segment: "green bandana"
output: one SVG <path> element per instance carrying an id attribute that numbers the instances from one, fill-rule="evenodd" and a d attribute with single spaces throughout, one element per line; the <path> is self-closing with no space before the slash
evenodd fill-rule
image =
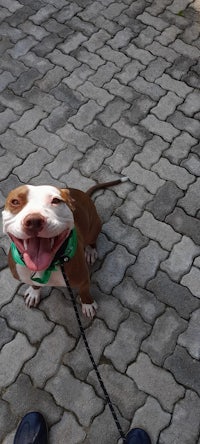
<path id="1" fill-rule="evenodd" d="M 75 227 L 71 232 L 65 249 L 63 253 L 62 252 L 62 257 L 64 261 L 65 262 L 69 261 L 75 254 L 77 247 L 77 233 Z M 55 259 L 51 264 L 43 273 L 41 277 L 35 277 L 34 279 L 35 272 L 31 278 L 33 281 L 38 283 L 45 284 L 48 282 L 52 271 L 56 271 L 58 270 L 57 266 L 61 263 L 60 259 Z M 10 247 L 13 260 L 18 264 L 25 266 L 25 264 L 19 251 L 14 243 L 15 242 L 12 242 Z"/>

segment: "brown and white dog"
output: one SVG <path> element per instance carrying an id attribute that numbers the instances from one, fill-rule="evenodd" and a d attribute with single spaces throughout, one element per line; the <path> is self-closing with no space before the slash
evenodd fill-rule
<path id="1" fill-rule="evenodd" d="M 82 312 L 87 316 L 92 318 L 95 314 L 97 306 L 90 293 L 90 281 L 88 265 L 93 264 L 97 256 L 96 247 L 96 241 L 101 228 L 101 223 L 94 204 L 90 197 L 94 191 L 124 182 L 128 178 L 123 178 L 116 181 L 96 185 L 89 189 L 86 193 L 77 189 L 62 189 L 52 186 L 41 186 L 23 185 L 10 192 L 6 200 L 3 216 L 3 232 L 7 233 L 22 258 L 23 264 L 16 263 L 10 249 L 8 260 L 10 268 L 14 277 L 23 282 L 30 285 L 25 294 L 25 301 L 27 306 L 36 307 L 40 301 L 40 291 L 42 285 L 57 286 L 66 286 L 59 266 L 51 273 L 47 284 L 41 284 L 33 285 L 32 275 L 40 276 L 51 264 L 56 254 L 75 227 L 77 235 L 77 246 L 74 256 L 65 265 L 65 272 L 72 287 L 78 290 L 82 306 Z"/>

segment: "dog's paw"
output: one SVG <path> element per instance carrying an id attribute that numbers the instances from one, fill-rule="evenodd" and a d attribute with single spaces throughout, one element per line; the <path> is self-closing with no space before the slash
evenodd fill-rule
<path id="1" fill-rule="evenodd" d="M 96 260 L 98 255 L 97 254 L 96 248 L 93 248 L 89 245 L 85 247 L 85 258 L 88 265 L 92 265 L 94 264 Z"/>
<path id="2" fill-rule="evenodd" d="M 95 301 L 91 304 L 82 304 L 82 313 L 89 318 L 91 318 L 91 319 L 95 316 L 96 312 L 96 311 L 98 307 L 97 303 Z"/>
<path id="3" fill-rule="evenodd" d="M 26 306 L 30 307 L 28 308 L 35 307 L 39 304 L 40 300 L 40 288 L 36 289 L 35 289 L 30 286 L 25 292 L 24 297 Z"/>

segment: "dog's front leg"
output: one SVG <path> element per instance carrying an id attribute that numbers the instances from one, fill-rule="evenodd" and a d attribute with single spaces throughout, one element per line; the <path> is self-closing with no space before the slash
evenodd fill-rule
<path id="1" fill-rule="evenodd" d="M 80 299 L 82 307 L 82 313 L 86 316 L 91 319 L 95 316 L 98 306 L 97 304 L 92 297 L 90 293 L 90 280 L 86 278 L 85 280 L 78 284 L 74 285 L 69 282 L 72 287 L 76 288 L 78 292 Z"/>
<path id="2" fill-rule="evenodd" d="M 82 311 L 85 316 L 92 318 L 96 315 L 97 305 L 90 293 L 90 279 L 88 267 L 86 263 L 85 255 L 84 250 L 84 246 L 79 242 L 75 256 L 71 260 L 65 264 L 65 271 L 69 281 L 70 287 L 77 289 L 81 300 L 82 307 Z"/>
<path id="3" fill-rule="evenodd" d="M 24 296 L 25 300 L 25 304 L 30 308 L 33 307 L 35 307 L 39 304 L 40 300 L 40 293 L 41 287 L 33 285 L 34 286 L 29 286 L 27 290 L 25 292 Z"/>
<path id="4" fill-rule="evenodd" d="M 82 313 L 89 318 L 93 318 L 95 316 L 98 306 L 91 296 L 89 290 L 89 286 L 90 285 L 86 284 L 82 286 L 80 286 L 79 291 L 82 307 Z"/>

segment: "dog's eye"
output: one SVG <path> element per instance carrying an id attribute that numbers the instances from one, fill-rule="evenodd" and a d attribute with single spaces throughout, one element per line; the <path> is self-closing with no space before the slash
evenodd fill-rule
<path id="1" fill-rule="evenodd" d="M 51 204 L 58 204 L 63 203 L 63 200 L 56 197 L 54 197 L 51 202 Z"/>
<path id="2" fill-rule="evenodd" d="M 13 206 L 17 206 L 20 205 L 20 201 L 17 199 L 13 199 L 12 198 L 11 203 Z"/>

